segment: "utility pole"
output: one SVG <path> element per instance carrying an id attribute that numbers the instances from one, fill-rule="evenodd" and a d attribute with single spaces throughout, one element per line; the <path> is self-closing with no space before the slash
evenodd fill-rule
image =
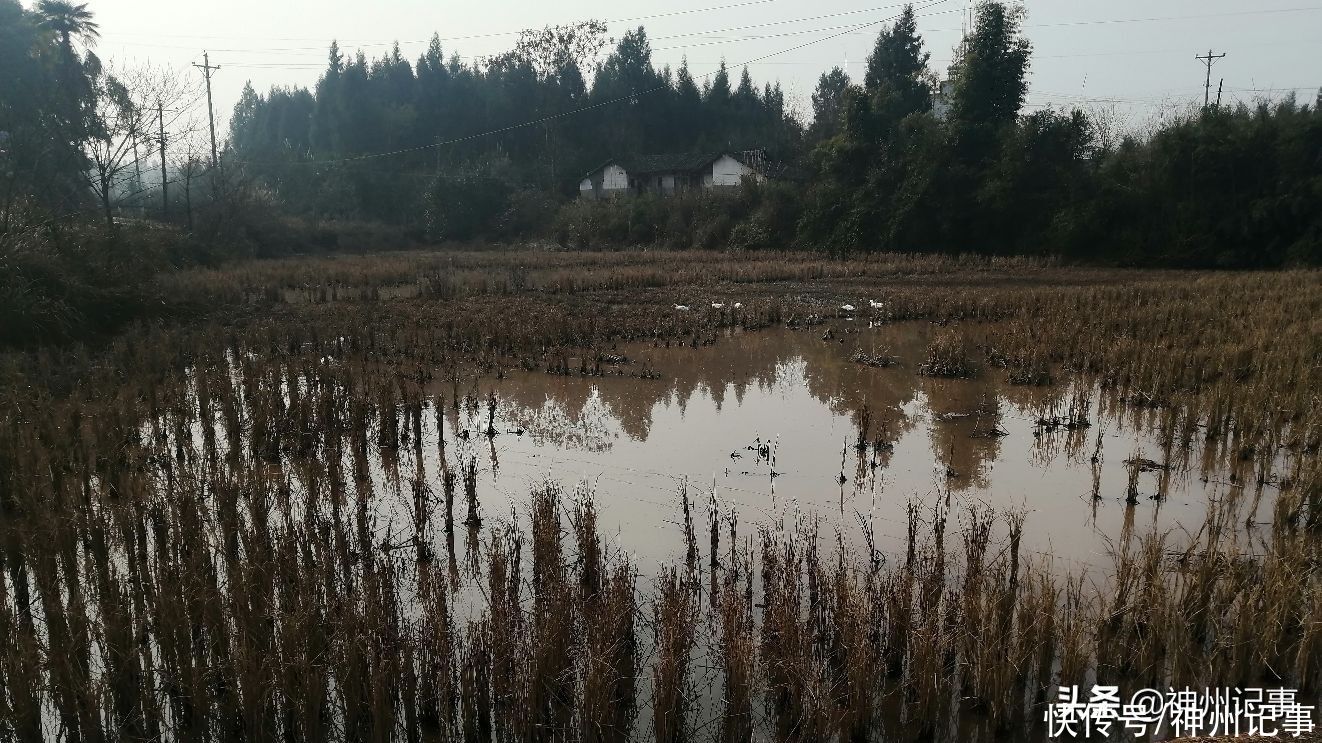
<path id="1" fill-rule="evenodd" d="M 158 101 L 159 144 L 160 148 L 161 170 L 161 183 L 162 193 L 163 217 L 168 218 L 168 189 L 167 170 L 166 147 L 166 136 L 164 127 L 163 112 L 163 104 Z"/>
<path id="2" fill-rule="evenodd" d="M 133 150 L 135 177 L 133 189 L 135 193 L 140 193 L 142 189 L 142 176 L 140 164 L 138 145 L 138 127 L 136 124 L 131 132 Z M 135 207 L 140 209 L 141 200 L 135 198 Z"/>
<path id="3" fill-rule="evenodd" d="M 221 66 L 210 66 L 209 61 L 209 53 L 204 50 L 204 65 L 192 65 L 203 70 L 206 83 L 210 130 L 211 152 L 211 164 L 213 169 L 218 166 L 217 148 L 214 113 L 212 102 L 211 73 L 219 70 Z"/>
<path id="4" fill-rule="evenodd" d="M 1221 104 L 1222 93 L 1224 82 L 1224 78 L 1221 78 L 1218 85 L 1218 96 L 1216 100 L 1216 105 L 1218 110 Z"/>
<path id="5" fill-rule="evenodd" d="M 1204 107 L 1205 110 L 1210 102 L 1210 76 L 1212 67 L 1215 61 L 1225 57 L 1227 53 L 1222 53 L 1214 56 L 1210 47 L 1206 55 L 1196 55 L 1195 59 L 1203 62 L 1206 67 L 1205 94 Z"/>

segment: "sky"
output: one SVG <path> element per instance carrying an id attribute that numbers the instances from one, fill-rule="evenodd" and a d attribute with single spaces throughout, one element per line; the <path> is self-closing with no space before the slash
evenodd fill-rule
<path id="1" fill-rule="evenodd" d="M 198 76 L 204 49 L 221 69 L 212 77 L 217 123 L 223 137 L 231 111 L 247 80 L 261 92 L 275 85 L 312 87 L 325 68 L 326 50 L 332 38 L 349 54 L 360 47 L 370 58 L 387 53 L 396 40 L 411 62 L 421 54 L 433 32 L 439 33 L 447 56 L 454 52 L 469 61 L 510 49 L 519 30 L 595 18 L 606 22 L 612 39 L 638 24 L 647 27 L 655 64 L 677 67 L 685 54 L 695 78 L 712 73 L 724 58 L 735 76 L 745 60 L 756 83 L 780 80 L 789 102 L 806 119 L 810 113 L 809 97 L 820 74 L 838 65 L 860 82 L 877 32 L 903 7 L 892 0 L 583 0 L 551 3 L 544 0 L 492 0 L 479 4 L 449 0 L 371 0 L 353 3 L 304 0 L 87 0 L 102 30 L 96 53 L 115 64 L 168 66 Z M 1296 95 L 1311 102 L 1322 82 L 1322 0 L 1025 0 L 1024 32 L 1034 46 L 1028 109 L 1082 107 L 1126 131 L 1143 131 L 1164 115 L 1202 103 L 1206 69 L 1195 55 L 1226 53 L 1212 66 L 1212 97 L 1221 83 L 1225 102 Z M 914 5 L 933 71 L 942 76 L 961 35 L 972 0 L 916 0 Z M 190 103 L 205 117 L 205 98 Z M 492 129 L 519 122 L 492 122 Z"/>

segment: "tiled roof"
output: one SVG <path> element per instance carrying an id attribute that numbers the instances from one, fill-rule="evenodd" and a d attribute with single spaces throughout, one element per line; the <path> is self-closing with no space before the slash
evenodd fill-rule
<path id="1" fill-rule="evenodd" d="M 668 172 L 681 172 L 694 171 L 702 169 L 721 157 L 724 152 L 708 152 L 704 153 L 690 153 L 655 155 L 632 158 L 621 163 L 630 174 L 643 175 L 651 173 Z"/>

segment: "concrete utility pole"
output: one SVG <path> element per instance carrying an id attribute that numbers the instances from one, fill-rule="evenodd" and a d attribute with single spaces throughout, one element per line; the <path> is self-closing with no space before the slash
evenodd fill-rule
<path id="1" fill-rule="evenodd" d="M 1210 76 L 1212 67 L 1215 61 L 1225 57 L 1227 53 L 1222 53 L 1214 56 L 1210 48 L 1206 55 L 1196 55 L 1195 59 L 1203 62 L 1206 67 L 1205 94 L 1204 107 L 1205 110 L 1210 102 Z"/>
<path id="2" fill-rule="evenodd" d="M 131 133 L 134 160 L 135 178 L 134 191 L 140 191 L 142 187 L 142 178 L 139 155 L 138 144 L 138 129 L 136 125 Z"/>
<path id="3" fill-rule="evenodd" d="M 159 142 L 160 148 L 161 170 L 161 183 L 162 191 L 163 217 L 168 217 L 168 182 L 167 178 L 166 137 L 163 116 L 163 104 L 158 101 Z"/>
<path id="4" fill-rule="evenodd" d="M 206 83 L 210 132 L 211 154 L 211 164 L 213 169 L 218 166 L 217 145 L 215 128 L 214 111 L 212 101 L 211 72 L 220 70 L 220 66 L 210 66 L 209 61 L 209 53 L 204 50 L 204 65 L 192 65 L 203 70 Z"/>

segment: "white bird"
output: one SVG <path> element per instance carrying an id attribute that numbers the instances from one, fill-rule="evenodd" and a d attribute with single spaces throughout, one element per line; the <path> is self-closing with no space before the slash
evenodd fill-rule
<path id="1" fill-rule="evenodd" d="M 874 300 L 869 300 L 870 307 L 873 309 L 879 309 L 883 307 L 885 303 Z"/>
<path id="2" fill-rule="evenodd" d="M 711 308 L 719 310 L 724 309 L 725 305 L 722 303 L 717 303 L 715 302 L 711 304 Z"/>
<path id="3" fill-rule="evenodd" d="M 739 302 L 735 302 L 733 306 L 734 309 L 740 309 L 744 306 Z"/>
<path id="4" fill-rule="evenodd" d="M 856 309 L 854 305 L 850 304 L 843 304 L 840 309 L 846 312 L 854 312 Z"/>
<path id="5" fill-rule="evenodd" d="M 689 311 L 690 308 L 688 306 L 679 304 L 675 304 L 673 308 L 677 311 Z"/>

